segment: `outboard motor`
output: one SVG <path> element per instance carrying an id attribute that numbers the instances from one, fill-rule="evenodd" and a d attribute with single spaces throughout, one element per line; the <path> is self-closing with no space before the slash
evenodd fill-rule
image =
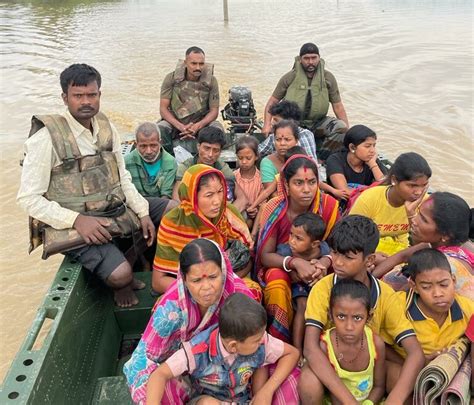
<path id="1" fill-rule="evenodd" d="M 251 90 L 243 86 L 232 86 L 229 91 L 229 102 L 221 112 L 223 120 L 229 122 L 228 132 L 226 136 L 226 144 L 224 148 L 221 152 L 220 158 L 226 162 L 232 168 L 236 168 L 237 164 L 237 157 L 235 153 L 235 145 L 239 138 L 245 135 L 250 135 L 257 136 L 263 125 L 257 120 L 256 111 L 253 102 Z"/>
<path id="2" fill-rule="evenodd" d="M 231 111 L 235 112 L 237 116 L 244 117 L 249 117 L 252 112 L 255 113 L 255 110 L 251 111 L 251 107 L 253 110 L 253 104 L 251 90 L 245 87 L 237 86 L 233 86 L 229 91 L 229 100 L 231 107 Z"/>
<path id="3" fill-rule="evenodd" d="M 253 133 L 259 126 L 256 121 L 256 111 L 253 102 L 251 90 L 249 88 L 242 86 L 232 86 L 229 91 L 229 102 L 221 112 L 224 120 L 229 121 L 231 125 L 230 129 L 231 133 Z"/>

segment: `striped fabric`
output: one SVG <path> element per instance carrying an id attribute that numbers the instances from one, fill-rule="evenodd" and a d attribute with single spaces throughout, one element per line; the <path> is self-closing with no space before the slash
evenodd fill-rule
<path id="1" fill-rule="evenodd" d="M 180 205 L 169 212 L 163 218 L 158 229 L 156 253 L 153 268 L 158 271 L 174 274 L 178 272 L 178 265 L 179 255 L 183 248 L 191 241 L 197 238 L 205 238 L 215 241 L 221 248 L 225 248 L 228 239 L 242 241 L 245 245 L 250 246 L 252 240 L 247 226 L 241 215 L 235 207 L 226 201 L 227 189 L 225 178 L 221 171 L 203 164 L 198 164 L 191 167 L 185 172 L 179 189 Z M 210 220 L 203 215 L 199 208 L 197 200 L 197 192 L 200 180 L 203 176 L 212 173 L 216 174 L 221 179 L 224 189 L 224 198 L 221 211 L 217 218 Z"/>
<path id="2" fill-rule="evenodd" d="M 274 235 L 277 224 L 285 217 L 288 207 L 290 198 L 287 194 L 283 176 L 281 173 L 279 181 L 279 195 L 271 200 L 265 206 L 261 220 L 255 267 L 257 279 L 264 289 L 264 300 L 268 316 L 268 331 L 274 336 L 286 342 L 291 342 L 291 334 L 290 329 L 293 317 L 293 311 L 291 297 L 291 284 L 287 273 L 280 269 L 266 269 L 261 264 L 261 257 L 263 248 L 269 239 Z M 326 239 L 338 218 L 338 202 L 331 196 L 324 194 L 318 189 L 310 210 L 320 215 L 326 224 L 326 231 L 323 239 Z M 293 155 L 285 164 L 282 169 L 282 173 L 288 164 L 296 158 L 312 159 L 305 155 Z M 286 234 L 285 238 L 290 237 Z"/>
<path id="3" fill-rule="evenodd" d="M 260 260 L 262 248 L 273 235 L 277 224 L 286 214 L 289 203 L 289 197 L 286 190 L 284 177 L 280 174 L 279 179 L 278 192 L 278 196 L 271 199 L 264 208 L 261 219 L 260 228 L 261 229 L 258 240 L 256 264 L 256 269 L 260 283 L 264 286 L 264 270 L 261 266 Z M 331 196 L 323 193 L 318 189 L 310 210 L 320 215 L 326 224 L 326 231 L 322 239 L 327 238 L 339 216 L 338 211 L 338 201 Z M 297 154 L 291 157 L 282 168 L 282 172 L 291 161 L 297 158 L 303 158 L 312 160 L 309 156 Z"/>
<path id="4" fill-rule="evenodd" d="M 300 403 L 299 399 L 299 395 L 297 389 L 298 382 L 301 372 L 300 367 L 295 367 L 290 374 L 283 382 L 275 392 L 272 399 L 272 405 L 295 405 Z M 276 364 L 268 365 L 269 373 L 270 378 L 272 376 L 276 368 Z"/>

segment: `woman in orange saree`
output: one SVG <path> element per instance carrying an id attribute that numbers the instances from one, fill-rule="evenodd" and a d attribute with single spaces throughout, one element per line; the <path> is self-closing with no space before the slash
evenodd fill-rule
<path id="1" fill-rule="evenodd" d="M 248 228 L 239 211 L 226 200 L 227 188 L 225 178 L 221 171 L 203 164 L 198 164 L 190 167 L 185 173 L 179 188 L 180 204 L 164 216 L 158 229 L 157 238 L 157 247 L 153 266 L 152 287 L 157 293 L 164 293 L 168 287 L 174 282 L 179 268 L 179 255 L 185 245 L 198 238 L 207 238 L 217 243 L 228 255 L 235 273 L 245 281 L 249 287 L 255 294 L 256 299 L 260 301 L 261 293 L 259 286 L 246 275 L 246 269 L 250 269 L 251 252 L 253 244 Z"/>
<path id="2" fill-rule="evenodd" d="M 337 200 L 332 197 L 321 192 L 318 186 L 319 182 L 317 165 L 312 158 L 305 155 L 294 155 L 284 164 L 280 177 L 280 184 L 282 193 L 268 202 L 264 209 L 261 222 L 256 259 L 256 267 L 257 277 L 264 291 L 264 302 L 268 314 L 269 332 L 274 336 L 287 342 L 291 341 L 290 327 L 293 319 L 293 313 L 291 287 L 292 282 L 302 281 L 311 285 L 323 276 L 328 264 L 319 262 L 312 263 L 300 258 L 295 258 L 291 260 L 276 253 L 276 246 L 288 242 L 291 225 L 295 217 L 304 212 L 314 212 L 321 216 L 326 225 L 325 240 L 339 216 Z"/>

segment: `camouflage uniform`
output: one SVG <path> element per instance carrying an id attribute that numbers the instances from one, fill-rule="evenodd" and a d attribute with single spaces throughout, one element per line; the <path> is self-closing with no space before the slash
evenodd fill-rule
<path id="1" fill-rule="evenodd" d="M 62 163 L 51 170 L 49 187 L 44 196 L 48 200 L 56 202 L 65 208 L 84 214 L 105 217 L 109 223 L 107 227 L 112 236 L 126 236 L 140 229 L 140 221 L 135 213 L 125 205 L 125 196 L 122 190 L 116 156 L 112 149 L 112 132 L 108 119 L 99 112 L 96 117 L 100 128 L 97 145 L 99 152 L 94 155 L 81 155 L 73 134 L 65 118 L 60 115 L 33 116 L 30 137 L 45 125 L 51 136 L 54 151 Z M 30 217 L 30 252 L 43 243 L 43 259 L 52 254 L 68 251 L 85 245 L 83 239 L 75 229 L 56 229 Z"/>
<path id="2" fill-rule="evenodd" d="M 161 98 L 170 99 L 170 108 L 175 117 L 183 124 L 196 123 L 200 121 L 209 111 L 211 107 L 219 106 L 219 91 L 217 81 L 213 75 L 213 65 L 205 64 L 200 77 L 198 81 L 192 81 L 186 80 L 186 68 L 184 62 L 180 59 L 175 70 L 166 76 L 163 82 L 161 94 Z M 180 145 L 193 154 L 197 154 L 196 139 L 187 139 L 181 140 L 179 137 L 179 131 L 166 121 L 163 120 L 157 123 L 161 134 L 162 145 L 168 153 L 174 154 L 173 147 Z M 223 125 L 216 120 L 208 125 L 215 126 L 224 131 Z"/>

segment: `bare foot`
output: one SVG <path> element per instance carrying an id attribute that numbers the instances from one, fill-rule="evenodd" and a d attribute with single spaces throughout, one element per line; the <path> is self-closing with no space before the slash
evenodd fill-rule
<path id="1" fill-rule="evenodd" d="M 117 306 L 124 308 L 133 306 L 138 304 L 139 301 L 132 289 L 132 288 L 129 284 L 128 286 L 121 289 L 114 290 L 114 299 L 116 303 Z"/>
<path id="2" fill-rule="evenodd" d="M 146 286 L 146 284 L 142 281 L 135 278 L 134 278 L 131 285 L 133 290 L 140 290 L 145 288 Z"/>

